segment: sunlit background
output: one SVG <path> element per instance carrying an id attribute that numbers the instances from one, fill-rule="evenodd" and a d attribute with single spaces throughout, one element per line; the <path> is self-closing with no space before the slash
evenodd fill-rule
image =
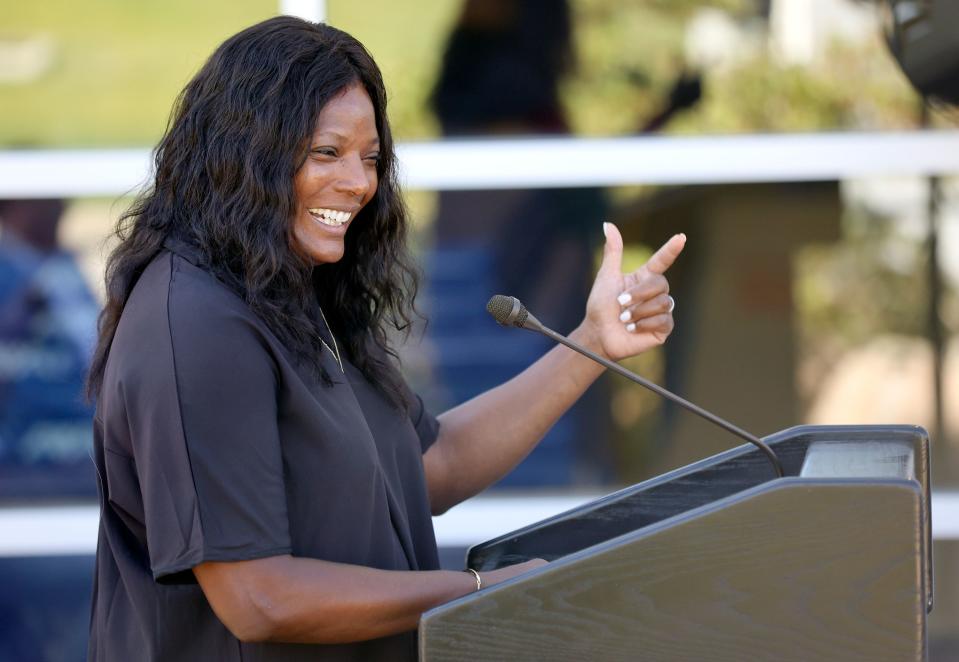
<path id="1" fill-rule="evenodd" d="M 480 3 L 373 0 L 281 3 L 276 0 L 6 2 L 0 5 L 0 166 L 26 155 L 41 158 L 29 184 L 0 180 L 0 263 L 30 253 L 27 270 L 0 266 L 0 418 L 0 508 L 14 513 L 0 537 L 28 537 L 33 506 L 94 505 L 88 407 L 79 403 L 79 376 L 91 337 L 111 228 L 132 197 L 179 91 L 221 41 L 245 26 L 298 5 L 357 37 L 372 52 L 386 79 L 393 130 L 401 145 L 415 227 L 414 247 L 424 271 L 420 303 L 431 324 L 408 340 L 402 356 L 409 379 L 438 412 L 516 373 L 548 346 L 539 339 L 500 329 L 484 318 L 484 300 L 503 287 L 522 297 L 542 321 L 565 333 L 576 322 L 602 244 L 601 221 L 616 221 L 627 240 L 626 267 L 637 267 L 670 233 L 687 232 L 689 247 L 670 275 L 678 328 L 666 348 L 626 362 L 628 366 L 761 436 L 802 423 L 905 423 L 925 426 L 933 440 L 933 490 L 954 497 L 959 474 L 959 158 L 944 166 L 943 149 L 956 149 L 959 112 L 943 103 L 924 104 L 886 46 L 881 2 L 845 0 L 587 0 Z M 521 467 L 487 498 L 599 495 L 739 444 L 738 440 L 620 380 L 599 383 Z M 530 164 L 538 188 L 509 187 L 475 166 L 467 151 L 476 135 L 516 142 L 535 136 L 569 140 L 562 161 Z M 935 528 L 936 606 L 930 618 L 931 660 L 959 658 L 959 522 Z M 0 584 L 20 587 L 25 597 L 45 558 L 59 558 L 57 581 L 77 589 L 65 602 L 85 600 L 94 542 L 54 551 L 32 542 L 0 552 Z M 31 657 L 21 650 L 14 627 L 37 630 L 36 622 L 0 619 L 0 659 L 78 659 L 87 613 L 59 604 L 42 651 Z M 657 161 L 616 178 L 589 177 L 605 167 L 601 150 L 584 138 L 623 138 L 625 148 L 696 175 L 656 179 Z M 51 244 L 24 248 L 16 198 L 58 198 L 66 206 L 33 210 L 54 235 Z M 55 158 L 64 148 L 81 157 L 83 180 L 97 179 L 96 165 L 138 164 L 103 187 L 57 188 L 74 177 Z M 451 185 L 413 165 L 439 158 L 442 144 L 465 150 L 442 155 L 466 184 Z M 872 140 L 896 167 L 871 169 L 843 147 L 851 135 L 853 152 Z M 511 25 L 494 47 L 518 58 L 484 65 L 480 35 Z M 43 324 L 63 323 L 68 331 L 43 331 L 15 321 L 35 310 L 45 295 Z M 475 540 L 450 537 L 455 550 L 508 529 L 479 521 Z M 543 55 L 543 39 L 557 48 L 559 64 L 541 72 L 529 62 Z M 766 133 L 779 151 L 751 157 L 747 140 Z M 933 136 L 900 156 L 887 138 Z M 817 162 L 805 167 L 797 155 L 817 138 Z M 548 181 L 552 171 L 566 173 L 559 185 Z M 463 42 L 477 48 L 462 59 Z"/>

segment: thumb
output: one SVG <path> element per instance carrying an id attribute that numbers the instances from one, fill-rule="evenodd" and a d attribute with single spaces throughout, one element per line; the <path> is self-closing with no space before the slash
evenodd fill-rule
<path id="1" fill-rule="evenodd" d="M 621 274 L 621 270 L 623 253 L 623 241 L 620 233 L 617 227 L 613 223 L 603 222 L 603 229 L 606 240 L 604 248 L 603 257 L 599 272 L 605 274 L 613 274 L 617 275 Z"/>

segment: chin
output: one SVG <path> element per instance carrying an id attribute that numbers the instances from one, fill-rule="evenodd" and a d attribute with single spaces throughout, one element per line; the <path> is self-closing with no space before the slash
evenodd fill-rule
<path id="1" fill-rule="evenodd" d="M 342 259 L 345 253 L 345 245 L 341 242 L 324 242 L 318 245 L 314 244 L 298 242 L 299 245 L 295 246 L 295 251 L 305 258 L 315 266 L 323 264 L 330 264 L 338 262 Z"/>
<path id="2" fill-rule="evenodd" d="M 314 265 L 331 264 L 339 262 L 342 258 L 344 254 L 344 250 L 340 249 L 341 250 L 333 250 L 313 251 L 309 252 L 309 256 Z"/>

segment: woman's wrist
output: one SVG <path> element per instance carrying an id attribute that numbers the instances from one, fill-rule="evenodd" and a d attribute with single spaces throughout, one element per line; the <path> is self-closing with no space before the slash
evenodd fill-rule
<path id="1" fill-rule="evenodd" d="M 599 331 L 593 323 L 586 319 L 575 329 L 570 333 L 568 337 L 579 345 L 604 358 L 609 359 L 609 357 L 606 353 L 602 343 Z"/>
<path id="2" fill-rule="evenodd" d="M 483 579 L 479 572 L 471 568 L 464 569 L 464 572 L 468 573 L 475 582 L 475 590 L 478 591 L 482 589 L 484 585 Z"/>

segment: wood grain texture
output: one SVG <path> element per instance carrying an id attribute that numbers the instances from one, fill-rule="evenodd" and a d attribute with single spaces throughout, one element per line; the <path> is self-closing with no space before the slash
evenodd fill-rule
<path id="1" fill-rule="evenodd" d="M 424 615 L 419 632 L 422 661 L 468 660 L 922 660 L 925 654 L 925 585 L 923 581 L 922 488 L 917 482 L 789 478 L 770 482 L 571 555 L 507 583 L 442 606 Z"/>

